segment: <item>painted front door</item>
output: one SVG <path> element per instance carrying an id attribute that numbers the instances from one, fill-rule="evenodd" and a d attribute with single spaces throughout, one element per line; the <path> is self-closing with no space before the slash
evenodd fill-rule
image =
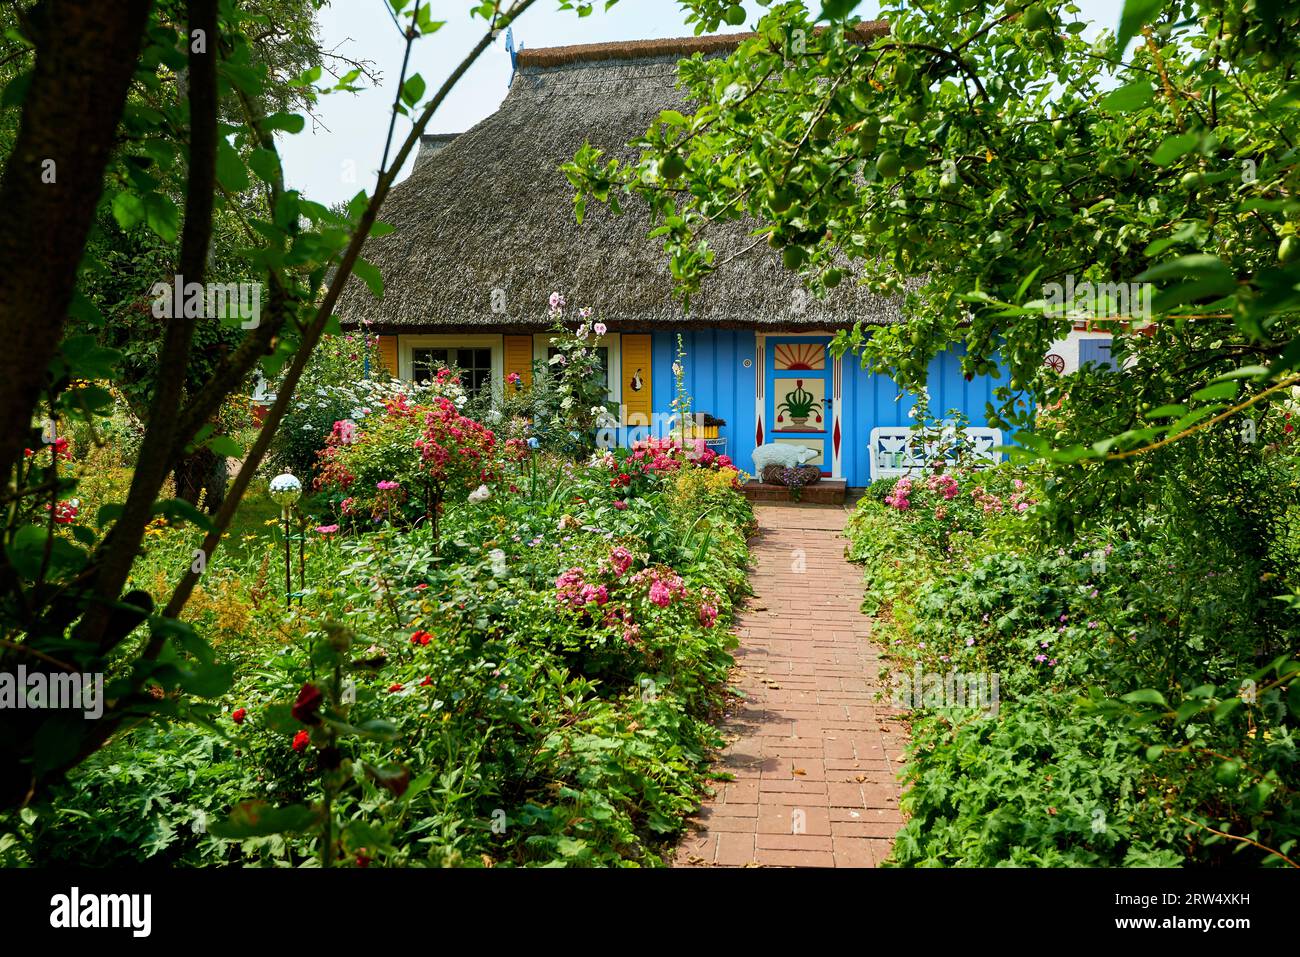
<path id="1" fill-rule="evenodd" d="M 773 336 L 766 339 L 765 392 L 767 399 L 764 419 L 768 424 L 766 441 L 803 446 L 815 450 L 818 454 L 806 462 L 820 468 L 824 475 L 832 475 L 833 454 L 831 432 L 834 423 L 832 363 L 827 350 L 828 339 L 807 337 L 787 338 Z"/>

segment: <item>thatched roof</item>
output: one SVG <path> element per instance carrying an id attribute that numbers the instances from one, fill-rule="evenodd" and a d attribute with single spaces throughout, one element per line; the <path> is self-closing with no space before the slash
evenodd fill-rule
<path id="1" fill-rule="evenodd" d="M 676 85 L 678 60 L 691 54 L 724 55 L 748 34 L 523 50 L 509 94 L 495 114 L 458 136 L 438 135 L 421 149 L 436 148 L 389 197 L 379 217 L 397 228 L 392 234 L 370 240 L 363 255 L 382 269 L 387 292 L 377 301 L 362 282 L 351 280 L 336 310 L 346 325 L 368 319 L 378 332 L 410 332 L 457 328 L 544 329 L 550 292 L 561 291 L 571 307 L 588 306 L 612 329 L 665 325 L 830 328 L 861 321 L 878 324 L 899 321 L 899 302 L 871 295 L 846 282 L 821 301 L 805 294 L 797 277 L 783 268 L 778 254 L 749 235 L 752 224 L 720 224 L 709 229 L 710 244 L 722 264 L 686 310 L 674 290 L 661 240 L 646 238 L 651 225 L 648 209 L 640 199 L 627 197 L 620 217 L 593 201 L 581 226 L 574 220 L 573 189 L 559 169 L 587 140 L 619 158 L 634 158 L 626 144 L 641 135 L 664 108 L 690 109 Z M 868 24 L 863 34 L 877 36 L 884 24 Z"/>

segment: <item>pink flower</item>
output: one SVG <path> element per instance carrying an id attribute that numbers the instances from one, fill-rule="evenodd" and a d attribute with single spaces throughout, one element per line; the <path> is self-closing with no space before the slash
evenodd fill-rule
<path id="1" fill-rule="evenodd" d="M 400 487 L 399 482 L 388 480 L 384 480 L 377 483 L 376 488 L 381 491 L 387 491 L 394 490 Z"/>
<path id="2" fill-rule="evenodd" d="M 613 503 L 613 507 L 617 510 L 626 510 L 627 506 L 626 501 L 622 500 L 615 500 Z"/>
<path id="3" fill-rule="evenodd" d="M 342 420 L 334 422 L 333 433 L 339 444 L 344 445 L 350 445 L 354 443 L 356 438 L 356 424 L 351 420 Z"/>
<path id="4" fill-rule="evenodd" d="M 672 592 L 662 581 L 656 580 L 652 584 L 649 590 L 649 600 L 660 607 L 666 607 L 672 602 Z"/>
<path id="5" fill-rule="evenodd" d="M 616 575 L 620 577 L 626 573 L 633 561 L 633 555 L 628 549 L 622 546 L 617 546 L 610 552 L 610 559 Z"/>
<path id="6" fill-rule="evenodd" d="M 583 585 L 579 594 L 579 601 L 584 605 L 593 603 L 604 606 L 608 601 L 608 593 L 605 585 L 593 585 L 589 583 Z"/>
<path id="7" fill-rule="evenodd" d="M 337 524 L 332 524 L 330 525 L 323 525 L 315 527 L 315 531 L 321 534 L 327 535 L 337 533 L 341 527 Z"/>
<path id="8" fill-rule="evenodd" d="M 701 625 L 707 628 L 712 628 L 716 621 L 718 615 L 718 611 L 717 607 L 711 604 L 705 603 L 700 606 L 699 613 L 699 620 Z"/>

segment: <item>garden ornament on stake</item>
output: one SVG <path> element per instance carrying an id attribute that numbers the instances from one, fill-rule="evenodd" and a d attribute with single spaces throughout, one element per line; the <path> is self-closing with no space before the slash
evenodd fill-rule
<path id="1" fill-rule="evenodd" d="M 286 606 L 291 603 L 292 590 L 291 575 L 291 558 L 290 515 L 301 495 L 302 487 L 300 480 L 290 473 L 282 473 L 271 480 L 269 491 L 270 497 L 281 506 L 285 537 Z M 300 553 L 300 568 L 303 564 L 303 559 Z"/>

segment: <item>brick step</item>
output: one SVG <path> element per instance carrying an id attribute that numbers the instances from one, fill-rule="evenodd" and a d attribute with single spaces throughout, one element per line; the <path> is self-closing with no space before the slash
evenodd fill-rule
<path id="1" fill-rule="evenodd" d="M 845 479 L 823 479 L 802 488 L 797 499 L 793 496 L 791 488 L 781 485 L 763 483 L 752 479 L 743 485 L 742 490 L 749 501 L 797 501 L 802 503 L 843 505 L 847 491 L 847 484 Z"/>

